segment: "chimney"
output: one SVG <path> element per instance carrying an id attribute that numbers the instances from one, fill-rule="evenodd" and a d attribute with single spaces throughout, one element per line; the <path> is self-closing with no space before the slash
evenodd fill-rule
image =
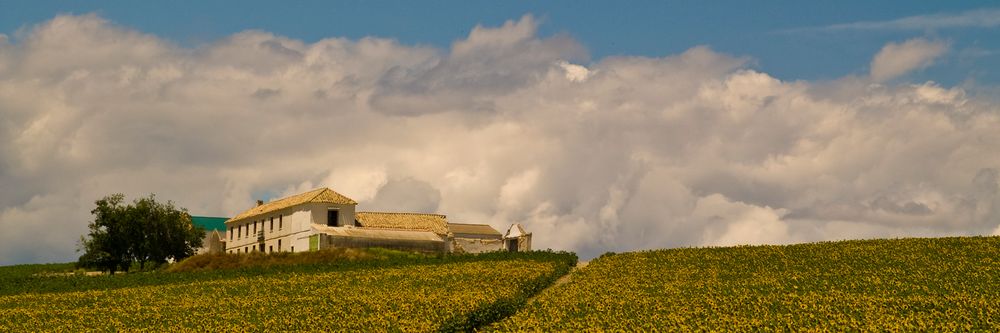
<path id="1" fill-rule="evenodd" d="M 256 200 L 256 206 L 260 206 L 264 204 L 263 200 L 258 200 L 260 199 Z"/>

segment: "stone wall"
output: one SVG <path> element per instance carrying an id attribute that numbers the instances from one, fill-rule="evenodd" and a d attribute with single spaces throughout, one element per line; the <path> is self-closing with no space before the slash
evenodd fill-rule
<path id="1" fill-rule="evenodd" d="M 530 251 L 531 249 L 531 233 L 524 235 L 518 237 L 518 250 L 519 252 Z"/>
<path id="2" fill-rule="evenodd" d="M 504 242 L 500 239 L 487 239 L 459 238 L 457 237 L 452 239 L 452 252 L 459 253 L 479 253 L 496 251 L 500 251 L 504 250 Z"/>
<path id="3" fill-rule="evenodd" d="M 319 248 L 360 248 L 377 247 L 401 250 L 427 252 L 443 253 L 448 250 L 444 241 L 415 240 L 409 239 L 367 238 L 321 234 Z"/>

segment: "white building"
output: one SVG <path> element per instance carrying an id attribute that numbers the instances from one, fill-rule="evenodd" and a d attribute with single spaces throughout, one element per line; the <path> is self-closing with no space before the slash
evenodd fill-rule
<path id="1" fill-rule="evenodd" d="M 380 247 L 433 252 L 481 252 L 506 250 L 509 241 L 489 225 L 449 224 L 445 216 L 437 214 L 370 212 L 356 212 L 357 202 L 328 188 L 322 188 L 265 203 L 258 201 L 256 206 L 226 221 L 225 246 L 226 253 L 273 252 L 299 252 L 334 247 Z M 515 246 L 516 250 L 530 250 L 530 242 L 522 246 Z"/>

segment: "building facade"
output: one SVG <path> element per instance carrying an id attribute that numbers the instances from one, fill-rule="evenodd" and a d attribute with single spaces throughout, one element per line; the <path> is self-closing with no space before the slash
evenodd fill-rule
<path id="1" fill-rule="evenodd" d="M 357 202 L 328 188 L 321 188 L 265 203 L 259 200 L 256 206 L 224 222 L 225 228 L 223 240 L 226 253 L 275 252 L 299 252 L 340 247 L 377 247 L 428 252 L 477 252 L 506 250 L 504 236 L 488 225 L 449 224 L 445 215 L 435 214 L 380 212 L 356 212 Z"/>

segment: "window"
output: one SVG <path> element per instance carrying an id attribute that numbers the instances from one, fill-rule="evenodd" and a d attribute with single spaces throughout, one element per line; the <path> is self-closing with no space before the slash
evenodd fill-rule
<path id="1" fill-rule="evenodd" d="M 283 222 L 283 214 L 281 215 L 279 215 L 279 230 L 283 229 L 282 228 Z M 279 245 L 279 249 L 280 251 L 280 247 Z"/>
<path id="2" fill-rule="evenodd" d="M 339 211 L 335 209 L 331 208 L 330 208 L 327 215 L 328 217 L 327 225 L 330 226 L 335 227 L 340 226 L 339 223 Z"/>
<path id="3" fill-rule="evenodd" d="M 227 227 L 227 231 L 229 238 L 230 241 L 234 240 L 233 239 L 233 232 L 231 227 Z"/>
<path id="4" fill-rule="evenodd" d="M 249 247 L 245 247 L 244 249 L 244 253 L 249 253 Z"/>
<path id="5" fill-rule="evenodd" d="M 237 235 L 237 239 L 243 238 L 242 237 L 242 225 L 240 225 L 239 227 L 238 225 Z"/>
<path id="6" fill-rule="evenodd" d="M 273 253 L 274 251 L 273 246 L 269 246 L 269 253 Z"/>
<path id="7" fill-rule="evenodd" d="M 272 232 L 273 232 L 274 226 L 274 219 L 272 216 L 270 219 L 269 231 Z"/>
<path id="8" fill-rule="evenodd" d="M 254 221 L 253 226 L 253 233 L 256 234 L 257 232 L 257 221 Z"/>
<path id="9" fill-rule="evenodd" d="M 278 249 L 279 253 L 281 250 L 281 242 L 280 238 L 277 242 Z"/>

